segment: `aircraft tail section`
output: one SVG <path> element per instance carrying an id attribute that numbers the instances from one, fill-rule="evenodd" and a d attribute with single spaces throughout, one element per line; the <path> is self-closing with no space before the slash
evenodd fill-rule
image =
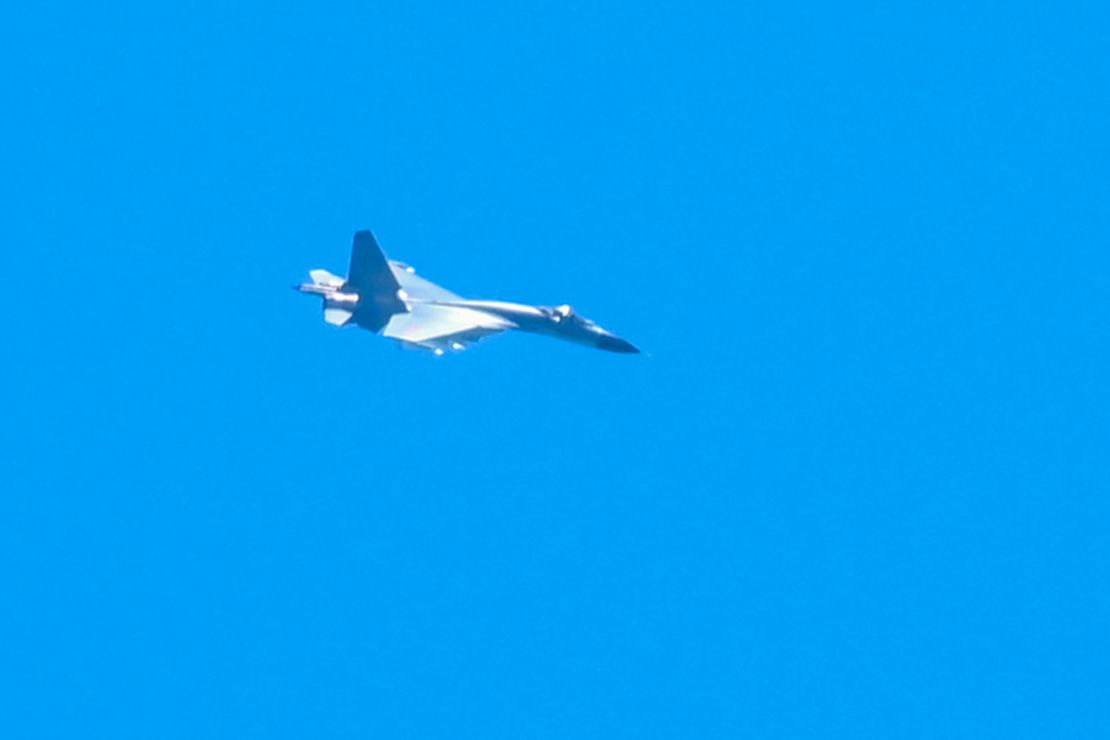
<path id="1" fill-rule="evenodd" d="M 358 306 L 353 317 L 356 324 L 372 331 L 380 331 L 394 314 L 407 312 L 408 308 L 399 296 L 400 286 L 372 232 L 359 230 L 354 237 L 349 271 L 345 289 L 357 293 L 359 297 Z"/>
<path id="2" fill-rule="evenodd" d="M 355 325 L 375 332 L 382 331 L 392 316 L 409 312 L 408 306 L 402 298 L 401 287 L 395 274 L 370 231 L 359 231 L 354 236 L 348 278 L 343 278 L 322 269 L 310 270 L 311 283 L 294 286 L 299 292 L 321 296 L 324 301 L 324 318 L 327 323 L 338 326 Z"/>
<path id="3" fill-rule="evenodd" d="M 389 296 L 395 299 L 400 286 L 391 270 L 385 257 L 372 232 L 367 230 L 356 232 L 353 242 L 347 284 L 361 295 L 368 294 Z"/>
<path id="4" fill-rule="evenodd" d="M 310 270 L 309 274 L 315 285 L 329 287 L 339 288 L 343 286 L 346 281 L 342 278 L 322 269 Z"/>
<path id="5" fill-rule="evenodd" d="M 355 314 L 345 308 L 325 307 L 324 312 L 324 318 L 327 323 L 337 326 L 343 326 L 347 324 Z"/>

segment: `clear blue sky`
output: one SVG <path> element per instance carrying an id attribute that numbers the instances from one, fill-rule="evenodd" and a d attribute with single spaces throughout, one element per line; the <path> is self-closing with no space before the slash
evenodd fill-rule
<path id="1" fill-rule="evenodd" d="M 1109 84 L 1106 4 L 965 3 L 496 3 L 483 5 L 190 3 L 180 9 L 54 2 L 0 12 L 0 198 L 5 312 L 0 388 L 0 733 L 11 738 L 791 738 L 1090 738 L 1110 736 L 1110 456 Z M 402 351 L 369 333 L 324 326 L 317 304 L 288 290 L 310 267 L 344 270 L 352 232 L 372 227 L 389 253 L 463 295 L 574 305 L 651 353 L 619 357 L 527 336 L 503 335 L 448 361 Z"/>

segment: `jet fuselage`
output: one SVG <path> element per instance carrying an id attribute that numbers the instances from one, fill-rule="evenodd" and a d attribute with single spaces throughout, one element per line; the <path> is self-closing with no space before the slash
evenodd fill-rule
<path id="1" fill-rule="evenodd" d="M 461 350 L 484 337 L 507 330 L 517 330 L 551 337 L 612 352 L 639 353 L 635 346 L 576 313 L 569 305 L 546 307 L 503 301 L 465 299 L 417 275 L 412 267 L 399 262 L 387 260 L 371 231 L 361 231 L 355 234 L 348 277 L 343 278 L 321 269 L 309 271 L 313 282 L 294 285 L 294 290 L 323 298 L 325 322 L 338 326 L 355 325 L 401 342 L 402 346 L 432 350 L 437 354 Z"/>
<path id="2" fill-rule="evenodd" d="M 452 306 L 472 309 L 497 316 L 513 323 L 518 330 L 543 335 L 618 353 L 639 353 L 634 345 L 604 329 L 593 322 L 580 316 L 568 305 L 550 308 L 500 301 L 474 300 L 462 300 L 450 302 L 436 301 L 437 305 Z"/>

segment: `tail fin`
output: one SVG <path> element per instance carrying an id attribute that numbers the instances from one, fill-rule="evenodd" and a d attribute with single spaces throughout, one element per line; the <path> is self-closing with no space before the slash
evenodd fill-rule
<path id="1" fill-rule="evenodd" d="M 400 287 L 371 231 L 359 231 L 354 235 L 349 272 L 345 288 L 359 294 L 359 302 L 354 318 L 357 324 L 372 331 L 380 331 L 394 314 L 407 312 L 408 308 L 398 295 Z"/>
<path id="2" fill-rule="evenodd" d="M 380 303 L 387 303 L 391 300 L 396 300 L 396 293 L 400 287 L 384 256 L 372 232 L 365 230 L 356 233 L 353 240 L 349 272 L 347 284 L 362 295 L 372 294 Z"/>

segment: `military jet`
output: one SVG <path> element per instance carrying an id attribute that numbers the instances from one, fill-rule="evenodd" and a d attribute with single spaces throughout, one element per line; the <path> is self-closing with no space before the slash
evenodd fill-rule
<path id="1" fill-rule="evenodd" d="M 412 267 L 386 258 L 371 231 L 358 231 L 354 237 L 349 270 L 346 280 L 322 269 L 310 270 L 311 283 L 293 285 L 294 291 L 322 297 L 325 322 L 338 326 L 356 326 L 399 341 L 403 348 L 428 350 L 438 355 L 465 350 L 480 339 L 508 330 L 516 330 L 544 335 L 616 353 L 639 353 L 635 346 L 576 313 L 571 306 L 542 307 L 499 301 L 467 300 L 417 275 Z"/>

